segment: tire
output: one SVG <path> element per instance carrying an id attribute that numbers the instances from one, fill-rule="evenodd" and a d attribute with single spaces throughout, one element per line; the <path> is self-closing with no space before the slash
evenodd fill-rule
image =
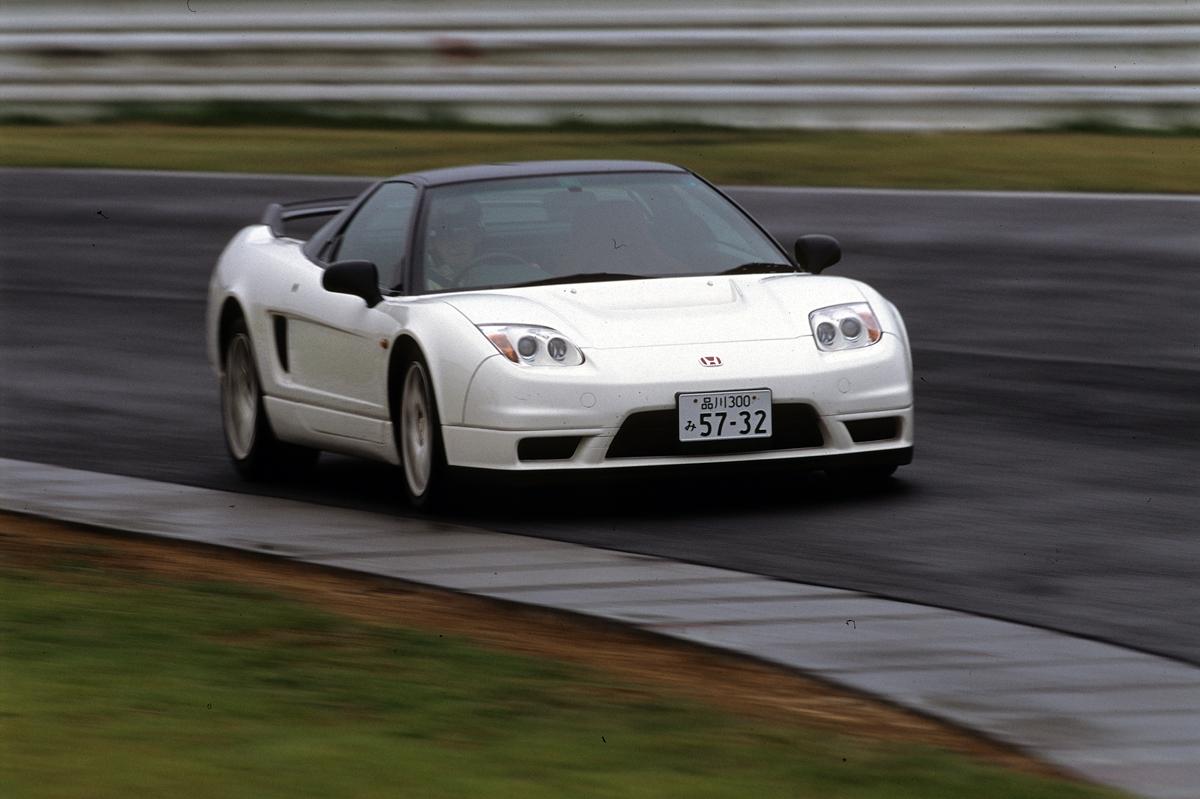
<path id="1" fill-rule="evenodd" d="M 413 507 L 424 510 L 439 506 L 448 494 L 451 475 L 446 463 L 440 424 L 435 398 L 426 363 L 419 354 L 405 366 L 398 401 L 398 409 L 393 412 L 396 446 L 400 456 L 406 496 Z"/>
<path id="2" fill-rule="evenodd" d="M 278 476 L 289 476 L 301 473 L 312 467 L 319 457 L 319 451 L 279 441 L 272 430 L 266 413 L 252 345 L 244 319 L 239 317 L 232 322 L 230 334 L 223 353 L 220 387 L 222 418 L 226 447 L 235 468 L 245 480 L 259 481 Z"/>

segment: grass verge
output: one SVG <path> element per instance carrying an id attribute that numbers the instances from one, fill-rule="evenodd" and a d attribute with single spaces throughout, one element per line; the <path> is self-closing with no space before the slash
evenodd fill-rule
<path id="1" fill-rule="evenodd" d="M 628 679 L 629 668 L 607 669 L 518 651 L 546 636 L 593 654 L 618 641 L 625 667 L 651 644 L 543 612 L 500 615 L 492 603 L 292 565 L 166 544 L 101 535 L 10 516 L 0 516 L 0 677 L 3 681 L 3 743 L 0 747 L 0 781 L 9 797 L 171 795 L 236 797 L 313 796 L 724 797 L 1102 797 L 1114 793 L 1024 770 L 1014 770 L 923 742 L 935 725 L 854 699 L 840 703 L 842 719 L 827 713 L 819 723 L 750 701 L 738 710 L 727 703 L 745 693 L 746 679 L 730 666 L 725 683 L 708 683 L 709 702 L 649 679 Z M 470 629 L 516 632 L 507 647 L 490 644 Z M 686 647 L 698 673 L 712 669 L 713 654 Z M 429 626 L 396 623 L 396 618 L 442 620 Z M 473 615 L 449 609 L 469 602 Z M 487 605 L 494 615 L 481 621 L 479 610 Z M 853 732 L 831 732 L 831 721 Z"/>
<path id="2" fill-rule="evenodd" d="M 571 158 L 631 158 L 680 163 L 717 182 L 728 184 L 1190 193 L 1200 191 L 1200 136 L 1110 132 L 884 133 L 648 127 L 632 128 L 425 128 L 408 125 L 387 129 L 356 129 L 254 125 L 186 125 L 145 122 L 114 122 L 71 125 L 0 124 L 0 164 L 7 166 L 85 167 L 384 176 L 420 169 L 477 162 Z"/>

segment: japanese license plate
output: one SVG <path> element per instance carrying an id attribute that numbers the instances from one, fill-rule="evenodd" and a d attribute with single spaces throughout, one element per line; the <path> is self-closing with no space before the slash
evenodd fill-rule
<path id="1" fill-rule="evenodd" d="M 687 441 L 754 438 L 770 437 L 772 433 L 771 392 L 767 389 L 744 390 L 701 393 L 681 393 L 677 397 L 679 441 Z"/>

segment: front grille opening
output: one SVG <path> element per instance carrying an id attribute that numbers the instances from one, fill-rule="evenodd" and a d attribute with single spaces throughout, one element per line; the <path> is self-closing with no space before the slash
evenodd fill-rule
<path id="1" fill-rule="evenodd" d="M 853 441 L 857 443 L 861 443 L 894 439 L 899 436 L 901 419 L 897 417 L 880 417 L 848 421 L 844 423 Z"/>
<path id="2" fill-rule="evenodd" d="M 676 408 L 634 413 L 627 418 L 609 446 L 606 457 L 610 459 L 641 457 L 678 457 L 735 454 L 791 449 L 818 448 L 825 445 L 817 413 L 813 407 L 807 404 L 785 403 L 773 405 L 772 412 L 773 435 L 769 438 L 760 438 L 740 440 L 694 441 L 682 442 L 678 440 L 678 418 Z"/>
<path id="3" fill-rule="evenodd" d="M 558 436 L 556 437 L 544 437 L 524 438 L 518 442 L 517 453 L 520 461 L 568 460 L 573 457 L 582 439 L 582 436 Z"/>

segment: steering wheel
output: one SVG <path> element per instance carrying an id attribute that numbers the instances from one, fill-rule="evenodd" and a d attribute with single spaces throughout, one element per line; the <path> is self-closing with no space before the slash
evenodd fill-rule
<path id="1" fill-rule="evenodd" d="M 454 282 L 455 287 L 463 288 L 465 283 L 471 283 L 465 279 L 471 273 L 484 268 L 497 266 L 510 265 L 521 267 L 538 272 L 543 273 L 542 269 L 524 258 L 512 253 L 500 251 L 490 251 L 479 255 L 474 258 L 469 266 L 462 271 Z"/>

